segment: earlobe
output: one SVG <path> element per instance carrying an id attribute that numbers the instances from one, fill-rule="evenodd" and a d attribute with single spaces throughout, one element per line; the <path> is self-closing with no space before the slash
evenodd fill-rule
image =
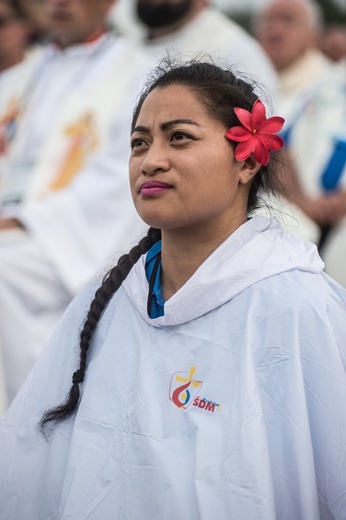
<path id="1" fill-rule="evenodd" d="M 255 159 L 252 153 L 246 160 L 242 161 L 240 168 L 239 177 L 239 182 L 242 184 L 246 184 L 251 181 L 256 174 L 259 170 L 261 166 Z"/>

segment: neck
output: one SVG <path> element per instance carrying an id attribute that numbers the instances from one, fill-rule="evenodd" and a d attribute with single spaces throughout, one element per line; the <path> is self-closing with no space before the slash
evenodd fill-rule
<path id="1" fill-rule="evenodd" d="M 310 53 L 312 49 L 306 49 L 294 60 L 289 63 L 282 64 L 278 62 L 275 66 L 276 70 L 279 74 L 283 74 L 289 71 L 293 70 L 298 67 L 305 62 L 306 58 Z"/>
<path id="2" fill-rule="evenodd" d="M 167 300 L 177 292 L 192 276 L 196 271 L 213 252 L 241 225 L 245 222 L 247 217 L 245 216 L 235 224 L 232 224 L 216 235 L 211 228 L 209 233 L 206 225 L 201 226 L 200 231 L 195 229 L 184 231 L 178 230 L 162 231 L 162 290 L 164 299 Z"/>
<path id="3" fill-rule="evenodd" d="M 1 72 L 11 67 L 16 65 L 22 61 L 24 59 L 25 55 L 24 51 L 21 50 L 16 53 L 14 53 L 9 57 L 0 57 L 0 72 Z"/>
<path id="4" fill-rule="evenodd" d="M 188 14 L 173 24 L 168 25 L 163 27 L 152 28 L 149 33 L 149 39 L 154 40 L 167 35 L 174 33 L 179 30 L 187 24 L 196 17 L 199 12 L 206 6 L 203 5 L 197 5 L 192 7 Z"/>
<path id="5" fill-rule="evenodd" d="M 94 42 L 101 38 L 106 32 L 106 29 L 102 27 L 98 29 L 86 36 L 82 39 L 78 40 L 73 40 L 57 37 L 52 39 L 57 47 L 64 50 L 75 45 L 82 45 Z"/>
<path id="6" fill-rule="evenodd" d="M 105 28 L 100 28 L 94 32 L 87 37 L 84 41 L 84 43 L 90 43 L 97 40 L 103 36 L 105 34 L 106 30 Z"/>

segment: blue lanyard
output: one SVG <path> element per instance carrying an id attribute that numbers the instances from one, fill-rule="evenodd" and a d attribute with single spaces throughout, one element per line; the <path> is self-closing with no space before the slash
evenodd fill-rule
<path id="1" fill-rule="evenodd" d="M 146 276 L 149 283 L 147 306 L 148 315 L 152 318 L 156 318 L 164 315 L 164 301 L 162 296 L 161 275 L 161 240 L 151 247 L 147 254 L 145 269 L 146 271 Z"/>

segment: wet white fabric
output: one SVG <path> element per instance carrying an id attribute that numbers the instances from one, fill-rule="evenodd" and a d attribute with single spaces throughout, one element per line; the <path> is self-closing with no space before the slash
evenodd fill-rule
<path id="1" fill-rule="evenodd" d="M 203 520 L 217 519 L 278 520 L 344 520 L 346 508 L 346 347 L 346 291 L 322 272 L 323 266 L 314 246 L 284 233 L 276 222 L 257 216 L 239 228 L 211 255 L 184 286 L 166 304 L 164 318 L 150 319 L 146 313 L 147 284 L 144 271 L 145 255 L 139 260 L 120 289 L 113 297 L 100 322 L 90 349 L 90 358 L 78 411 L 74 418 L 56 426 L 46 441 L 37 431 L 36 426 L 43 410 L 62 401 L 70 387 L 71 376 L 78 363 L 78 334 L 96 287 L 87 288 L 74 301 L 0 425 L 0 520 L 98 520 L 102 519 Z"/>

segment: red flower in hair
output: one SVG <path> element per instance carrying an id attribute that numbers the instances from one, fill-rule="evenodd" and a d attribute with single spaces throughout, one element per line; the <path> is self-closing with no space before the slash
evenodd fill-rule
<path id="1" fill-rule="evenodd" d="M 256 100 L 253 107 L 252 113 L 244 109 L 237 107 L 233 108 L 237 117 L 243 126 L 235 126 L 230 128 L 226 133 L 226 137 L 231 140 L 239 142 L 235 151 L 235 157 L 238 161 L 242 161 L 246 159 L 253 153 L 256 161 L 264 166 L 268 164 L 270 156 L 269 150 L 278 150 L 284 146 L 284 142 L 281 137 L 274 134 L 280 131 L 285 121 L 282 117 L 274 116 L 266 119 L 266 110 L 264 105 L 260 100 Z"/>

